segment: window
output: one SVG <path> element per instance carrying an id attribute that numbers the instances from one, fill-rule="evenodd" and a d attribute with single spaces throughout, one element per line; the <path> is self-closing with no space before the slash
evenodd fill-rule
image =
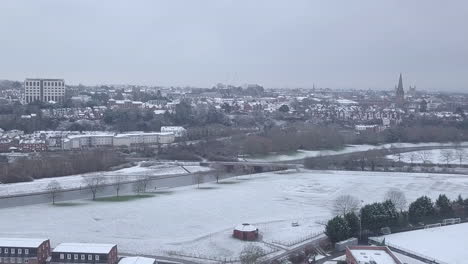
<path id="1" fill-rule="evenodd" d="M 25 249 L 25 254 L 29 254 L 29 249 Z"/>
<path id="2" fill-rule="evenodd" d="M 22 254 L 22 249 L 18 249 L 18 254 Z"/>
<path id="3" fill-rule="evenodd" d="M 67 254 L 67 259 L 70 260 L 71 260 L 71 254 Z"/>
<path id="4" fill-rule="evenodd" d="M 92 260 L 92 255 L 88 255 L 88 260 Z"/>
<path id="5" fill-rule="evenodd" d="M 15 249 L 13 247 L 11 250 L 11 254 L 15 254 Z"/>
<path id="6" fill-rule="evenodd" d="M 85 255 L 83 254 L 81 254 L 81 260 L 85 260 Z"/>
<path id="7" fill-rule="evenodd" d="M 9 252 L 7 247 L 6 249 L 5 247 L 4 252 L 4 253 L 8 253 Z"/>
<path id="8" fill-rule="evenodd" d="M 95 255 L 95 260 L 98 261 L 99 261 L 99 255 Z"/>
<path id="9" fill-rule="evenodd" d="M 64 254 L 60 254 L 60 259 L 63 260 L 64 258 Z"/>
<path id="10" fill-rule="evenodd" d="M 78 260 L 78 254 L 74 254 L 74 260 Z"/>

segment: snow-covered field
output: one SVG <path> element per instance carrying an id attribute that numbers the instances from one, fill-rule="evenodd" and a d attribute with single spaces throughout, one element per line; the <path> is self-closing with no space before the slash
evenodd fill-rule
<path id="1" fill-rule="evenodd" d="M 350 145 L 342 149 L 338 150 L 326 150 L 314 151 L 300 150 L 286 154 L 273 154 L 262 156 L 246 158 L 246 160 L 251 161 L 262 161 L 267 162 L 280 161 L 284 161 L 302 159 L 309 157 L 325 156 L 350 153 L 370 150 L 375 149 L 391 148 L 392 147 L 398 148 L 419 147 L 432 147 L 449 146 L 453 146 L 453 143 L 392 143 L 394 144 L 371 145 Z M 459 145 L 468 146 L 468 142 L 464 142 Z"/>
<path id="2" fill-rule="evenodd" d="M 84 177 L 96 174 L 101 174 L 107 177 L 107 182 L 112 182 L 112 178 L 118 175 L 123 175 L 127 181 L 134 180 L 140 177 L 164 175 L 183 174 L 188 173 L 182 167 L 175 165 L 154 165 L 156 166 L 144 167 L 137 166 L 121 169 L 116 171 L 100 172 L 52 178 L 48 178 L 40 179 L 29 182 L 6 184 L 0 184 L 0 196 L 20 194 L 35 192 L 45 191 L 47 185 L 54 180 L 58 181 L 64 189 L 79 188 L 83 183 L 83 177 Z M 193 165 L 184 166 L 189 172 L 196 172 L 209 170 L 210 168 Z"/>
<path id="3" fill-rule="evenodd" d="M 0 236 L 41 237 L 49 237 L 54 245 L 61 242 L 105 242 L 118 243 L 120 251 L 152 255 L 167 254 L 168 250 L 230 258 L 236 258 L 246 243 L 231 238 L 231 231 L 234 226 L 245 222 L 257 225 L 265 241 L 280 241 L 287 243 L 323 230 L 318 221 L 324 221 L 331 216 L 330 210 L 332 202 L 337 196 L 344 194 L 352 194 L 367 203 L 382 200 L 386 191 L 390 188 L 398 188 L 405 192 L 409 202 L 422 195 L 427 195 L 435 198 L 439 193 L 445 193 L 453 199 L 460 193 L 464 194 L 468 188 L 468 176 L 459 175 L 367 172 L 329 171 L 312 171 L 292 172 L 271 172 L 229 179 L 226 184 L 206 183 L 201 190 L 193 186 L 175 188 L 164 194 L 157 194 L 153 197 L 123 202 L 107 202 L 77 201 L 81 205 L 71 206 L 54 206 L 46 204 L 1 209 L 2 214 L 9 217 L 0 217 Z M 290 223 L 298 221 L 300 227 L 292 227 Z"/>
<path id="4" fill-rule="evenodd" d="M 384 235 L 386 244 L 391 245 L 395 245 L 410 252 L 414 252 L 451 264 L 463 264 L 467 263 L 468 257 L 468 223 L 461 224 L 451 225 L 447 226 L 393 234 L 385 236 Z"/>
<path id="5" fill-rule="evenodd" d="M 388 155 L 387 158 L 408 163 L 420 163 L 429 162 L 435 164 L 446 164 L 446 159 L 445 153 L 451 153 L 446 156 L 450 159 L 449 164 L 453 164 L 458 165 L 460 164 L 460 154 L 462 157 L 461 164 L 468 164 L 468 148 L 461 148 L 462 152 L 454 148 L 455 149 L 437 149 L 422 151 L 417 151 L 402 153 L 399 155 Z"/>

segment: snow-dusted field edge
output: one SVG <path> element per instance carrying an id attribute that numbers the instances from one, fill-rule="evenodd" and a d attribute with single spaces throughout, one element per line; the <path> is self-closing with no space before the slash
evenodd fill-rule
<path id="1" fill-rule="evenodd" d="M 123 176 L 125 181 L 131 181 L 143 177 L 150 176 L 169 175 L 184 174 L 189 173 L 181 167 L 173 164 L 166 165 L 158 165 L 147 167 L 142 167 L 139 165 L 114 171 L 101 172 L 97 172 L 61 177 L 39 179 L 30 182 L 26 182 L 7 184 L 0 184 L 0 196 L 16 195 L 27 194 L 37 192 L 45 191 L 47 186 L 50 182 L 55 180 L 58 181 L 63 189 L 69 189 L 78 188 L 83 185 L 83 177 L 99 174 L 106 178 L 106 183 L 112 183 L 116 176 L 119 175 Z M 209 168 L 200 166 L 195 163 L 184 166 L 191 173 L 210 170 Z"/>
<path id="2" fill-rule="evenodd" d="M 288 154 L 272 154 L 260 157 L 256 157 L 246 158 L 246 160 L 251 161 L 262 161 L 267 162 L 280 161 L 284 161 L 302 159 L 309 157 L 313 157 L 322 156 L 342 154 L 364 151 L 376 149 L 381 149 L 394 147 L 397 148 L 425 147 L 447 147 L 454 146 L 454 143 L 440 143 L 435 142 L 431 143 L 397 143 L 377 145 L 350 145 L 342 149 L 338 150 L 325 150 L 315 151 L 299 150 L 295 152 Z M 463 142 L 458 145 L 468 147 L 468 142 Z"/>

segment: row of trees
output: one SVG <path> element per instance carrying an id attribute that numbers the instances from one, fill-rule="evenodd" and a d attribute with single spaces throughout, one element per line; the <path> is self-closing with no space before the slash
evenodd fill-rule
<path id="1" fill-rule="evenodd" d="M 401 162 L 405 161 L 409 161 L 412 166 L 415 163 L 422 163 L 427 164 L 432 163 L 433 160 L 437 160 L 442 163 L 448 166 L 452 163 L 455 162 L 462 166 L 464 161 L 468 158 L 468 154 L 465 148 L 458 145 L 454 145 L 455 149 L 444 149 L 440 151 L 439 157 L 433 157 L 433 154 L 431 150 L 424 150 L 415 152 L 403 153 L 396 153 L 394 154 L 396 161 Z"/>
<path id="2" fill-rule="evenodd" d="M 161 126 L 173 125 L 194 126 L 201 126 L 213 124 L 217 124 L 229 126 L 231 124 L 229 118 L 221 111 L 211 106 L 201 104 L 193 108 L 189 101 L 183 101 L 176 105 L 174 113 L 167 112 L 163 115 L 156 115 L 152 109 L 109 109 L 104 114 L 103 120 L 105 124 L 111 126 L 112 130 L 123 131 L 141 130 L 144 131 L 159 131 Z"/>
<path id="3" fill-rule="evenodd" d="M 383 167 L 385 171 L 390 167 L 401 167 L 405 162 L 410 164 L 412 166 L 417 163 L 428 165 L 432 164 L 434 160 L 433 154 L 431 150 L 424 150 L 404 153 L 392 147 L 388 149 L 378 149 L 355 153 L 350 153 L 341 155 L 312 157 L 305 159 L 304 164 L 307 168 L 314 169 L 331 169 L 329 168 L 352 170 L 361 170 L 363 171 L 367 169 L 374 171 L 379 167 Z M 439 162 L 448 166 L 455 162 L 462 166 L 465 160 L 468 159 L 468 155 L 466 150 L 460 146 L 454 145 L 455 149 L 446 149 L 440 150 L 440 156 L 436 158 Z M 387 159 L 386 155 L 393 155 L 394 160 Z"/>
<path id="4" fill-rule="evenodd" d="M 304 130 L 298 130 L 291 127 L 283 129 L 278 127 L 268 129 L 261 135 L 252 135 L 246 137 L 243 143 L 243 151 L 247 154 L 266 154 L 272 152 L 277 152 L 294 151 L 300 149 L 310 150 L 323 149 L 336 149 L 344 146 L 344 139 L 342 135 L 333 128 L 325 127 L 315 127 Z"/>
<path id="5" fill-rule="evenodd" d="M 113 187 L 116 193 L 116 196 L 119 197 L 123 184 L 129 183 L 129 182 L 124 175 L 119 175 L 112 177 L 106 177 L 102 175 L 97 174 L 94 175 L 83 177 L 82 183 L 85 189 L 89 190 L 92 196 L 92 200 L 96 199 L 97 195 L 104 187 L 108 185 Z M 57 180 L 52 180 L 45 188 L 45 190 L 49 195 L 54 205 L 56 201 L 61 195 L 65 190 Z M 133 183 L 133 191 L 138 194 L 145 193 L 151 180 L 150 176 L 146 176 L 140 178 Z"/>
<path id="6" fill-rule="evenodd" d="M 413 202 L 407 208 L 405 194 L 396 189 L 391 189 L 385 195 L 385 200 L 382 202 L 377 202 L 360 207 L 362 202 L 352 195 L 344 195 L 337 198 L 334 203 L 333 212 L 336 216 L 327 222 L 325 232 L 333 243 L 353 237 L 360 236 L 361 231 L 371 232 L 375 234 L 380 232 L 381 228 L 388 227 L 398 229 L 404 229 L 414 225 L 422 225 L 425 223 L 433 223 L 446 218 L 457 217 L 465 217 L 468 213 L 468 199 L 463 199 L 460 194 L 457 199 L 452 201 L 444 194 L 439 195 L 434 203 L 429 197 L 425 196 L 420 197 Z"/>
<path id="7" fill-rule="evenodd" d="M 388 143 L 395 142 L 411 142 L 415 143 L 420 142 L 442 142 L 463 141 L 468 140 L 468 130 L 462 127 L 462 128 L 447 124 L 448 125 L 442 125 L 439 120 L 439 124 L 433 125 L 428 125 L 417 123 L 406 123 L 396 127 L 388 129 L 383 132 L 383 140 Z"/>
<path id="8" fill-rule="evenodd" d="M 41 155 L 27 158 L 19 159 L 11 163 L 0 163 L 0 182 L 7 183 L 30 181 L 34 179 L 57 177 L 90 172 L 107 170 L 114 166 L 124 163 L 123 157 L 118 152 L 96 149 L 96 150 L 56 153 L 41 153 Z"/>
<path id="9" fill-rule="evenodd" d="M 39 130 L 44 130 L 55 129 L 59 124 L 58 120 L 56 120 L 49 118 L 43 117 L 39 105 L 35 104 L 27 105 L 23 105 L 19 104 L 12 104 L 0 105 L 0 127 L 4 130 L 11 130 L 16 129 L 24 131 L 26 133 L 30 133 Z M 28 115 L 31 114 L 35 114 L 36 116 L 32 118 L 21 118 L 22 115 Z"/>
<path id="10" fill-rule="evenodd" d="M 392 165 L 392 163 L 384 157 L 392 153 L 388 150 L 384 149 L 377 149 L 375 150 L 370 150 L 362 152 L 339 155 L 325 156 L 312 157 L 304 159 L 304 167 L 311 169 L 330 169 L 361 170 L 363 171 L 367 169 L 373 171 L 377 169 L 377 167 L 388 167 Z"/>

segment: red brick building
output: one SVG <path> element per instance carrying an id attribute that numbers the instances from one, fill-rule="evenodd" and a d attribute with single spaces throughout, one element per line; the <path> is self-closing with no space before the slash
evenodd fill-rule
<path id="1" fill-rule="evenodd" d="M 250 241 L 257 240 L 258 238 L 259 231 L 258 230 L 255 226 L 245 223 L 237 226 L 236 226 L 233 232 L 233 236 L 238 239 Z"/>
<path id="2" fill-rule="evenodd" d="M 18 238 L 0 238 L 0 263 L 17 263 L 40 264 L 46 264 L 47 259 L 50 255 L 50 241 L 47 239 L 40 239 Z"/>
<path id="3" fill-rule="evenodd" d="M 31 140 L 21 140 L 18 145 L 20 150 L 23 152 L 40 152 L 47 151 L 48 147 L 45 141 L 43 140 L 29 139 Z"/>

